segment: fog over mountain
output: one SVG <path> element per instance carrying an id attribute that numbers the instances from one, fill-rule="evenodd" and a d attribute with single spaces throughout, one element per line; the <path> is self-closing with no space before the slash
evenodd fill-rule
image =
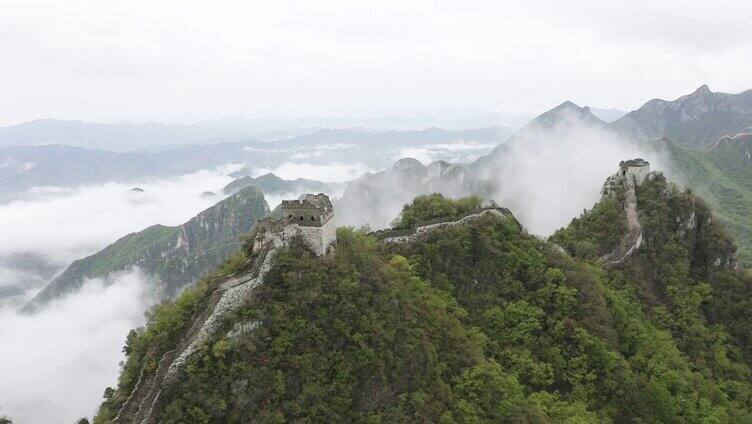
<path id="1" fill-rule="evenodd" d="M 283 422 L 604 424 L 659 423 L 752 423 L 752 6 L 749 0 L 657 2 L 552 1 L 297 1 L 187 0 L 183 1 L 3 0 L 0 6 L 0 412 L 0 424 L 122 424 Z"/>
<path id="2" fill-rule="evenodd" d="M 25 190 L 32 187 L 49 185 L 67 187 L 109 181 L 128 181 L 152 177 L 171 177 L 231 163 L 245 163 L 258 175 L 270 172 L 287 179 L 295 179 L 302 176 L 326 182 L 340 182 L 358 177 L 364 173 L 385 168 L 401 157 L 416 155 L 427 161 L 434 160 L 470 161 L 491 150 L 495 145 L 504 141 L 513 131 L 507 127 L 489 127 L 474 130 L 452 131 L 434 128 L 417 131 L 404 131 L 370 132 L 350 130 L 319 130 L 309 134 L 265 142 L 253 140 L 227 142 L 177 147 L 155 152 L 115 152 L 57 145 L 0 147 L 0 202 L 16 198 Z"/>
<path id="3" fill-rule="evenodd" d="M 143 239 L 138 236 L 128 237 L 81 263 L 114 264 L 96 258 L 120 258 L 124 250 L 145 252 L 140 259 L 109 268 L 101 268 L 105 273 L 76 275 L 76 284 L 62 296 L 54 296 L 34 315 L 19 315 L 12 308 L 26 302 L 73 260 L 85 258 L 132 231 L 138 231 L 154 224 L 177 225 L 250 185 L 260 188 L 271 209 L 285 198 L 295 198 L 306 191 L 322 191 L 333 195 L 338 225 L 368 226 L 372 229 L 388 227 L 415 195 L 439 192 L 454 198 L 474 193 L 513 210 L 520 223 L 533 234 L 546 238 L 599 199 L 603 180 L 615 172 L 615 164 L 627 157 L 643 157 L 678 181 L 700 188 L 702 179 L 685 177 L 677 158 L 686 157 L 651 140 L 645 133 L 622 131 L 621 118 L 611 124 L 598 118 L 593 110 L 567 101 L 535 118 L 516 133 L 497 127 L 460 131 L 435 129 L 379 132 L 327 129 L 270 142 L 252 141 L 186 146 L 157 151 L 113 152 L 66 146 L 24 146 L 3 148 L 8 200 L 0 208 L 5 233 L 20 241 L 2 249 L 0 264 L 5 320 L 41 336 L 62 313 L 69 316 L 72 334 L 66 338 L 74 341 L 79 331 L 116 333 L 143 322 L 139 314 L 156 301 L 154 288 L 159 286 L 160 255 L 148 257 L 152 240 L 134 247 L 126 241 Z M 50 378 L 40 371 L 33 375 L 26 370 L 32 363 L 6 352 L 14 381 L 32 375 L 19 390 L 7 396 L 3 408 L 16 417 L 38 421 L 61 413 L 71 417 L 91 411 L 97 401 L 93 386 L 78 386 L 82 397 L 66 399 L 66 406 L 38 391 L 39 381 Z M 53 348 L 92 361 L 117 362 L 123 337 L 100 338 L 83 351 L 65 342 Z M 111 385 L 114 372 L 104 366 L 91 377 L 100 387 Z M 16 345 L 34 349 L 33 339 L 16 332 L 6 334 Z M 75 365 L 59 364 L 61 383 L 78 370 Z M 694 161 L 711 161 L 703 152 L 682 147 Z M 692 120 L 687 125 L 698 134 L 714 134 Z M 44 407 L 29 412 L 26 405 L 28 400 Z M 211 219 L 200 225 L 213 228 L 223 223 Z M 240 234 L 225 234 L 224 248 Z M 672 119 L 659 112 L 650 122 Z M 747 221 L 741 221 L 734 234 L 742 234 Z M 710 196 L 711 201 L 724 206 L 724 198 Z M 716 145 L 747 145 L 721 140 Z M 39 357 L 40 361 L 55 364 L 55 358 Z M 87 313 L 73 314 L 69 308 L 77 308 Z M 173 248 L 174 239 L 162 247 Z M 705 122 L 701 112 L 697 122 Z"/>

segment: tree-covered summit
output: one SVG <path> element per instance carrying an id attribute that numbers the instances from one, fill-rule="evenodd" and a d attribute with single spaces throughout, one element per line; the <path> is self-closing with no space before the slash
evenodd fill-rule
<path id="1" fill-rule="evenodd" d="M 367 233 L 340 228 L 334 253 L 320 259 L 297 241 L 277 255 L 271 269 L 241 311 L 225 317 L 224 330 L 193 355 L 176 385 L 165 391 L 157 416 L 159 422 L 352 422 L 375 423 L 419 422 L 464 423 L 663 423 L 752 422 L 751 332 L 748 328 L 752 303 L 749 278 L 735 269 L 734 247 L 703 201 L 691 193 L 674 187 L 656 173 L 637 189 L 639 218 L 644 230 L 644 241 L 637 253 L 615 266 L 605 266 L 598 258 L 611 249 L 624 227 L 619 196 L 607 198 L 546 241 L 526 233 L 512 216 L 488 214 L 458 225 L 441 227 L 409 242 L 383 244 Z M 117 390 L 109 389 L 96 422 L 111 420 L 141 374 L 153 372 L 160 353 L 172 349 L 226 275 L 243 275 L 247 261 L 239 256 L 232 266 L 155 311 L 146 328 L 133 331 L 126 346 L 127 360 Z M 462 215 L 457 201 L 427 196 L 406 207 L 409 224 Z"/>

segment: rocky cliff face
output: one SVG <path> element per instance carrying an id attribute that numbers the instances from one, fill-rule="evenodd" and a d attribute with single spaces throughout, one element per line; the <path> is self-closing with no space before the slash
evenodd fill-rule
<path id="1" fill-rule="evenodd" d="M 184 224 L 176 227 L 157 225 L 136 233 L 129 234 L 94 255 L 75 261 L 38 294 L 24 309 L 31 312 L 50 301 L 79 289 L 88 278 L 106 278 L 109 274 L 136 266 L 156 280 L 155 292 L 170 298 L 187 285 L 221 264 L 228 254 L 235 252 L 240 244 L 239 236 L 248 232 L 256 221 L 269 213 L 269 209 L 260 190 L 254 187 L 247 187 L 199 214 Z"/>

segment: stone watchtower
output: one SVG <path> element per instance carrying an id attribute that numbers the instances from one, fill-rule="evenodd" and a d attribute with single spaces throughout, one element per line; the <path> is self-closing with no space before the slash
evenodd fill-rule
<path id="1" fill-rule="evenodd" d="M 325 225 L 334 215 L 332 205 L 328 196 L 321 194 L 314 195 L 312 194 L 305 194 L 297 200 L 283 200 L 281 206 L 282 217 L 291 224 L 296 224 L 300 226 L 313 227 L 319 227 Z"/>
<path id="2" fill-rule="evenodd" d="M 638 186 L 644 182 L 650 172 L 649 162 L 646 161 L 640 158 L 629 160 L 621 161 L 619 165 L 619 173 L 622 177 L 627 178 L 631 177 L 636 185 Z"/>
<path id="3" fill-rule="evenodd" d="M 268 248 L 285 246 L 295 237 L 301 237 L 306 244 L 319 256 L 325 255 L 330 247 L 336 240 L 336 227 L 333 219 L 334 211 L 329 197 L 324 194 L 305 194 L 296 200 L 283 200 L 280 208 L 281 218 L 265 218 L 258 221 L 251 231 L 252 253 L 256 253 Z"/>
<path id="4" fill-rule="evenodd" d="M 604 184 L 601 192 L 602 196 L 607 197 L 613 196 L 616 193 L 621 192 L 625 189 L 632 190 L 643 183 L 650 176 L 650 167 L 648 162 L 640 158 L 628 160 L 619 162 L 619 168 L 617 173 L 607 178 Z"/>

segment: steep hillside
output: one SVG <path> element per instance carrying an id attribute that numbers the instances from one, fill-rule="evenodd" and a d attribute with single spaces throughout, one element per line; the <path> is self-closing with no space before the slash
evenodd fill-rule
<path id="1" fill-rule="evenodd" d="M 659 159 L 680 183 L 692 189 L 709 203 L 739 245 L 740 262 L 746 267 L 752 266 L 752 194 L 752 138 L 751 132 L 735 133 L 736 129 L 745 127 L 723 126 L 724 120 L 712 118 L 714 113 L 742 113 L 752 99 L 752 90 L 736 95 L 710 92 L 706 86 L 694 93 L 672 102 L 652 101 L 663 105 L 653 118 L 648 119 L 651 103 L 631 114 L 653 123 L 651 129 L 631 131 L 624 125 L 629 115 L 612 124 L 601 122 L 586 108 L 567 102 L 541 115 L 508 141 L 466 167 L 474 181 L 486 179 L 491 175 L 504 184 L 504 172 L 520 165 L 528 166 L 526 155 L 537 154 L 524 148 L 525 144 L 544 149 L 570 136 L 567 131 L 573 127 L 586 128 L 585 134 L 596 138 L 598 143 L 604 142 L 613 136 L 610 147 L 617 150 L 623 145 L 641 154 Z M 707 135 L 700 144 L 695 143 L 702 133 Z M 675 113 L 686 115 L 684 120 L 674 117 Z M 728 128 L 732 135 L 722 135 L 726 132 L 718 128 Z M 669 126 L 666 120 L 675 118 L 675 122 Z M 592 163 L 588 163 L 589 169 L 597 166 Z M 512 199 L 505 199 L 508 206 Z M 748 125 L 752 125 L 751 116 Z"/>
<path id="2" fill-rule="evenodd" d="M 666 139 L 657 140 L 654 145 L 669 158 L 676 174 L 684 177 L 684 183 L 705 199 L 711 205 L 718 216 L 739 244 L 740 249 L 739 253 L 742 264 L 748 267 L 752 264 L 752 216 L 749 212 L 752 208 L 752 137 L 748 134 L 741 134 L 733 137 L 723 137 L 712 147 L 706 150 L 699 151 L 682 147 Z"/>
<path id="3" fill-rule="evenodd" d="M 640 185 L 627 185 L 614 181 L 604 201 L 551 238 L 561 246 L 527 235 L 509 212 L 466 214 L 473 200 L 453 201 L 440 197 L 424 198 L 404 207 L 399 222 L 413 227 L 408 238 L 375 236 L 340 228 L 334 253 L 320 259 L 298 240 L 275 252 L 268 268 L 258 265 L 266 259 L 250 255 L 203 280 L 172 303 L 163 304 L 150 317 L 148 327 L 131 332 L 124 350 L 128 356 L 116 390 L 108 388 L 96 422 L 300 422 L 431 422 L 452 423 L 521 422 L 529 423 L 746 422 L 752 421 L 752 349 L 750 280 L 735 271 L 734 249 L 704 203 L 691 193 L 679 191 L 656 173 Z M 145 390 L 161 377 L 163 357 L 183 346 L 220 292 L 256 276 L 263 275 L 215 325 L 215 330 L 164 384 Z M 625 232 L 626 189 L 634 192 L 642 242 L 622 261 L 611 266 L 599 258 L 616 247 Z M 422 223 L 443 219 L 444 225 Z"/>
<path id="4" fill-rule="evenodd" d="M 114 272 L 121 271 L 137 265 L 143 272 L 156 278 L 158 282 L 156 289 L 166 296 L 173 296 L 190 283 L 216 268 L 228 255 L 238 250 L 241 235 L 248 232 L 256 221 L 269 213 L 269 209 L 260 190 L 255 187 L 248 187 L 205 210 L 184 224 L 174 227 L 156 225 L 139 232 L 127 235 L 95 254 L 74 262 L 48 285 L 24 308 L 31 311 L 54 299 L 81 288 L 86 278 L 104 278 Z"/>

